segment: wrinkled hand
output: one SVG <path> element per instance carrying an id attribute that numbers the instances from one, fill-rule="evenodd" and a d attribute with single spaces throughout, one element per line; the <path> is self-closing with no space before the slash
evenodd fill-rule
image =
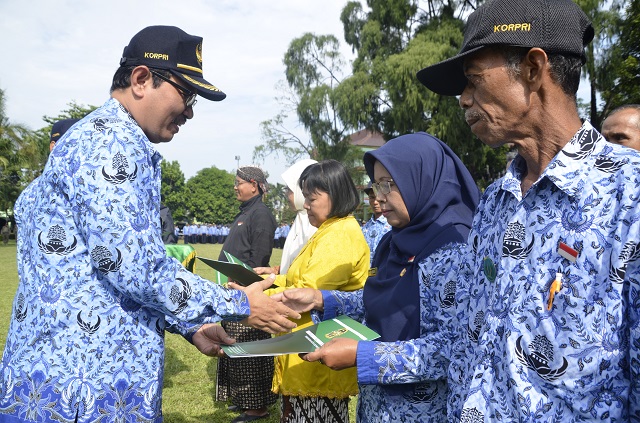
<path id="1" fill-rule="evenodd" d="M 200 352 L 208 356 L 217 357 L 223 356 L 225 354 L 220 347 L 221 344 L 228 345 L 235 343 L 235 339 L 230 337 L 219 324 L 205 324 L 192 336 L 192 342 Z"/>
<path id="2" fill-rule="evenodd" d="M 242 321 L 242 323 L 269 333 L 277 333 L 288 332 L 297 326 L 294 322 L 292 322 L 287 318 L 298 319 L 301 317 L 299 313 L 281 303 L 274 301 L 268 296 L 264 294 L 264 290 L 270 288 L 276 278 L 273 274 L 261 281 L 255 282 L 246 287 L 233 283 L 228 284 L 232 288 L 244 291 L 249 301 L 250 307 L 250 316 Z"/>
<path id="3" fill-rule="evenodd" d="M 356 357 L 358 341 L 347 338 L 335 338 L 325 344 L 321 347 L 312 352 L 305 355 L 299 355 L 303 360 L 311 362 L 318 361 L 323 364 L 334 370 L 341 370 L 356 366 Z"/>
<path id="4" fill-rule="evenodd" d="M 324 306 L 322 294 L 319 290 L 311 288 L 292 288 L 273 295 L 270 297 L 274 300 L 283 304 L 300 313 L 306 312 L 314 309 L 322 311 Z"/>

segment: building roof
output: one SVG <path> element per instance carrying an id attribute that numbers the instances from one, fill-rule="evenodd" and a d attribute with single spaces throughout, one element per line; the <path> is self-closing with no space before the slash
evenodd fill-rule
<path id="1" fill-rule="evenodd" d="M 351 139 L 351 144 L 364 147 L 369 147 L 376 148 L 384 145 L 386 141 L 384 139 L 382 134 L 377 132 L 373 132 L 365 129 L 350 135 Z"/>

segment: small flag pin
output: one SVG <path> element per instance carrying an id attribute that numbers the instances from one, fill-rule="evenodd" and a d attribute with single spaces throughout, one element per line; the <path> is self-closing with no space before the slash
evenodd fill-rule
<path id="1" fill-rule="evenodd" d="M 570 247 L 566 244 L 562 242 L 559 242 L 558 247 L 558 252 L 561 256 L 574 263 L 576 262 L 578 255 L 578 251 L 577 251 Z"/>

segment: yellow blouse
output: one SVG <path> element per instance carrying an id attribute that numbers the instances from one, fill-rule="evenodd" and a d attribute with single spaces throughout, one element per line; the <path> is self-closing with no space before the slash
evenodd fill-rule
<path id="1" fill-rule="evenodd" d="M 294 287 L 308 287 L 326 290 L 354 291 L 362 288 L 368 276 L 369 264 L 369 249 L 359 225 L 353 216 L 341 218 L 330 218 L 322 224 L 293 261 L 286 275 L 277 275 L 275 283 L 278 287 L 265 291 L 269 295 Z M 301 360 L 297 355 L 291 354 L 277 357 L 272 389 L 274 392 L 289 396 L 344 398 L 358 393 L 356 369 L 352 368 L 336 372 L 317 362 L 311 363 Z M 310 313 L 304 313 L 298 323 L 296 330 L 312 325 Z"/>

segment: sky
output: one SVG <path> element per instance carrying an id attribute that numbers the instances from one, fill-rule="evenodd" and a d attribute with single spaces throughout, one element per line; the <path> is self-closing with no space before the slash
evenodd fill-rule
<path id="1" fill-rule="evenodd" d="M 108 100 L 112 76 L 117 68 L 123 49 L 138 31 L 149 25 L 174 25 L 190 34 L 203 37 L 203 69 L 205 78 L 228 95 L 222 102 L 212 102 L 200 97 L 194 108 L 195 117 L 184 125 L 170 143 L 157 146 L 166 161 L 177 160 L 187 179 L 195 175 L 198 170 L 212 166 L 234 172 L 238 165 L 252 164 L 253 147 L 262 144 L 260 123 L 274 117 L 281 109 L 276 100 L 278 82 L 284 80 L 283 56 L 291 41 L 307 32 L 323 35 L 332 34 L 340 40 L 346 61 L 352 58 L 350 48 L 344 41 L 340 13 L 347 0 L 193 0 L 183 2 L 160 0 L 146 1 L 128 0 L 88 1 L 76 0 L 0 0 L 0 50 L 3 64 L 0 68 L 0 88 L 5 91 L 6 113 L 11 123 L 23 124 L 34 130 L 45 126 L 42 116 L 56 116 L 73 101 L 81 105 L 99 106 Z M 287 167 L 282 158 L 268 156 L 261 165 L 270 174 L 269 183 L 283 183 L 280 175 Z M 291 124 L 291 130 L 302 131 Z"/>

